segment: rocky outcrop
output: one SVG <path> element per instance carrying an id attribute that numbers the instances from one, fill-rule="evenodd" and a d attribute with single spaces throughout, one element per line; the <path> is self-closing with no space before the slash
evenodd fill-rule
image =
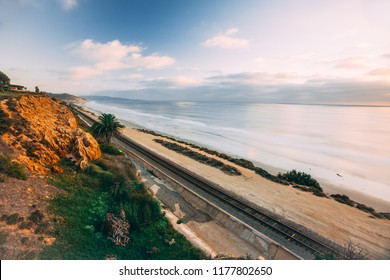
<path id="1" fill-rule="evenodd" d="M 101 155 L 99 145 L 92 135 L 78 128 L 77 120 L 67 106 L 60 104 L 58 100 L 50 98 L 44 95 L 24 95 L 17 99 L 13 98 L 8 100 L 3 100 L 0 104 L 0 108 L 7 114 L 11 120 L 11 125 L 8 131 L 2 137 L 5 143 L 18 152 L 18 160 L 26 166 L 30 171 L 42 174 L 48 174 L 51 170 L 57 173 L 62 173 L 58 166 L 53 167 L 59 162 L 60 158 L 68 158 L 74 161 L 83 169 L 87 167 L 90 160 L 97 160 Z"/>

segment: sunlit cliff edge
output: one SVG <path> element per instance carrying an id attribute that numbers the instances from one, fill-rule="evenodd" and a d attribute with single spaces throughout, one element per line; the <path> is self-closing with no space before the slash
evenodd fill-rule
<path id="1" fill-rule="evenodd" d="M 17 153 L 17 160 L 27 167 L 30 171 L 41 174 L 46 174 L 51 172 L 60 173 L 63 171 L 55 165 L 59 162 L 60 158 L 68 158 L 74 161 L 79 165 L 81 169 L 85 169 L 88 165 L 89 161 L 100 158 L 101 152 L 98 144 L 91 134 L 85 132 L 78 128 L 77 122 L 72 112 L 57 99 L 49 97 L 45 95 L 23 95 L 19 98 L 4 99 L 0 103 L 0 109 L 4 111 L 9 116 L 10 122 L 9 130 L 2 137 L 4 142 Z"/>

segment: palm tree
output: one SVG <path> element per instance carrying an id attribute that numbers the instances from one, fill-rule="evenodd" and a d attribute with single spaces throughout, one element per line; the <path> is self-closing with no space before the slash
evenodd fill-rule
<path id="1" fill-rule="evenodd" d="M 99 117 L 99 122 L 94 123 L 91 129 L 94 136 L 101 139 L 106 143 L 110 143 L 111 139 L 114 134 L 119 132 L 121 129 L 125 127 L 124 125 L 120 124 L 120 123 L 113 114 L 108 114 L 102 113 Z"/>

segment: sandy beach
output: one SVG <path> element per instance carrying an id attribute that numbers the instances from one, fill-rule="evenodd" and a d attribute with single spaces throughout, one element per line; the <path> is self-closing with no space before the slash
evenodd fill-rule
<path id="1" fill-rule="evenodd" d="M 283 106 L 258 104 L 233 106 L 232 104 L 218 103 L 196 103 L 183 105 L 179 102 L 145 102 L 103 98 L 99 101 L 88 101 L 83 105 L 99 112 L 113 113 L 130 128 L 136 125 L 214 150 L 227 154 L 235 158 L 243 158 L 275 175 L 294 169 L 307 173 L 320 182 L 326 193 L 347 195 L 354 201 L 373 207 L 379 212 L 390 212 L 390 179 L 388 171 L 390 150 L 386 144 L 386 120 L 388 114 L 371 108 L 349 107 L 332 107 L 287 105 Z M 347 112 L 355 121 L 339 124 L 339 120 L 344 118 Z M 300 113 L 292 120 L 284 115 L 278 116 L 284 112 Z M 371 121 L 377 125 L 373 127 L 366 120 L 371 114 L 376 117 Z M 328 115 L 335 115 L 330 120 Z M 302 123 L 306 124 L 303 129 Z"/>
<path id="2" fill-rule="evenodd" d="M 340 203 L 330 199 L 317 197 L 310 193 L 303 192 L 288 186 L 281 185 L 265 179 L 251 171 L 238 166 L 234 166 L 243 174 L 239 176 L 230 176 L 217 169 L 198 162 L 168 149 L 153 141 L 158 137 L 141 132 L 133 128 L 126 128 L 121 132 L 126 136 L 153 151 L 208 179 L 256 204 L 269 210 L 285 218 L 301 225 L 323 236 L 340 244 L 345 244 L 350 241 L 369 251 L 371 259 L 390 259 L 390 220 L 373 218 L 370 214 Z M 380 206 L 379 202 L 375 205 L 376 201 L 372 201 L 371 207 Z M 325 192 L 334 192 L 331 188 L 325 188 Z M 230 161 L 226 164 L 234 165 Z"/>

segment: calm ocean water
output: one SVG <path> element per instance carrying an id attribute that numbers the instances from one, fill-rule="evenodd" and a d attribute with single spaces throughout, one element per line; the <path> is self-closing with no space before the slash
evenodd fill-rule
<path id="1" fill-rule="evenodd" d="M 99 97 L 84 104 L 85 106 L 100 112 L 113 113 L 119 118 L 143 127 L 187 140 L 239 157 L 245 158 L 259 164 L 264 164 L 284 170 L 295 169 L 310 173 L 313 177 L 326 182 L 334 187 L 361 192 L 390 202 L 390 107 L 375 107 L 273 104 L 202 102 L 160 102 L 117 99 Z"/>

